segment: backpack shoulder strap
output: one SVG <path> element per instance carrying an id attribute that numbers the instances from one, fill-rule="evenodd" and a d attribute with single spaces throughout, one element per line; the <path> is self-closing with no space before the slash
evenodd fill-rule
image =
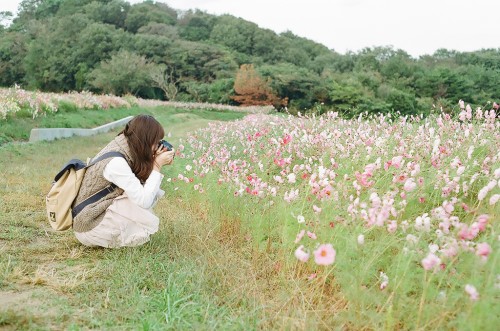
<path id="1" fill-rule="evenodd" d="M 121 153 L 116 151 L 113 151 L 105 153 L 97 158 L 94 159 L 86 166 L 89 167 L 105 159 L 112 157 L 120 157 L 125 158 L 125 156 Z"/>
<path id="2" fill-rule="evenodd" d="M 69 161 L 63 166 L 63 167 L 56 175 L 54 179 L 54 182 L 57 182 L 64 174 L 65 173 L 72 168 L 74 168 L 76 172 L 77 171 L 86 167 L 85 163 L 82 161 L 78 159 L 73 159 Z"/>
<path id="3" fill-rule="evenodd" d="M 110 193 L 114 191 L 117 187 L 113 182 L 110 185 L 104 188 L 72 208 L 72 214 L 73 218 L 77 216 L 87 205 L 94 203 L 98 201 Z M 113 152 L 108 152 L 95 159 L 90 162 L 87 168 L 105 159 L 112 157 L 121 157 L 125 159 L 124 155 L 120 152 L 112 151 Z"/>

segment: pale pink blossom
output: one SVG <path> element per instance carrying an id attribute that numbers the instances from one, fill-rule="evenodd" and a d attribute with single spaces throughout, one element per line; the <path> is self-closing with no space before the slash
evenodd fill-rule
<path id="1" fill-rule="evenodd" d="M 307 232 L 308 237 L 314 240 L 318 238 L 317 237 L 315 233 L 308 231 Z"/>
<path id="2" fill-rule="evenodd" d="M 475 301 L 479 300 L 479 294 L 474 286 L 469 284 L 466 284 L 465 287 L 465 292 L 470 296 L 470 300 Z"/>
<path id="3" fill-rule="evenodd" d="M 465 104 L 463 100 L 459 100 L 459 105 L 460 109 L 464 109 L 465 108 Z"/>
<path id="4" fill-rule="evenodd" d="M 313 207 L 312 207 L 314 212 L 317 213 L 321 213 L 322 210 L 323 209 L 315 205 L 313 205 Z"/>
<path id="5" fill-rule="evenodd" d="M 388 276 L 383 272 L 380 272 L 380 280 L 381 278 L 380 290 L 383 290 L 388 286 L 389 280 Z"/>
<path id="6" fill-rule="evenodd" d="M 452 244 L 448 244 L 445 248 L 441 249 L 441 253 L 443 253 L 446 257 L 451 258 L 455 257 L 458 253 L 458 247 L 455 242 Z"/>
<path id="7" fill-rule="evenodd" d="M 491 252 L 491 248 L 489 244 L 485 242 L 477 244 L 476 249 L 476 255 L 481 257 L 485 262 Z"/>
<path id="8" fill-rule="evenodd" d="M 397 229 L 397 221 L 390 221 L 387 226 L 387 229 L 389 233 L 394 233 Z"/>
<path id="9" fill-rule="evenodd" d="M 408 178 L 410 179 L 407 179 L 403 187 L 405 191 L 409 192 L 413 191 L 416 187 L 417 185 L 414 180 L 413 178 Z"/>
<path id="10" fill-rule="evenodd" d="M 301 245 L 296 249 L 295 253 L 295 257 L 300 261 L 303 262 L 307 262 L 309 258 L 310 254 L 304 251 L 304 247 L 305 246 Z"/>
<path id="11" fill-rule="evenodd" d="M 393 157 L 391 161 L 391 165 L 396 168 L 400 168 L 402 166 L 403 156 L 395 156 L 397 157 Z"/>
<path id="12" fill-rule="evenodd" d="M 363 245 L 364 243 L 365 238 L 363 234 L 359 234 L 361 235 L 358 235 L 357 240 L 357 242 L 359 245 Z"/>
<path id="13" fill-rule="evenodd" d="M 294 190 L 293 189 L 289 191 L 291 192 L 286 192 L 285 191 L 284 200 L 290 203 L 291 202 L 297 199 L 299 192 L 299 190 L 298 189 Z"/>
<path id="14" fill-rule="evenodd" d="M 280 183 L 280 184 L 284 182 L 281 176 L 276 176 L 278 175 L 274 176 L 273 175 L 273 179 L 277 182 Z"/>
<path id="15" fill-rule="evenodd" d="M 484 231 L 489 220 L 489 216 L 486 214 L 482 214 L 478 216 L 477 221 L 478 226 L 480 231 Z"/>
<path id="16" fill-rule="evenodd" d="M 486 196 L 488 192 L 489 191 L 487 186 L 485 187 L 484 187 L 479 191 L 478 196 L 478 200 L 483 200 Z"/>
<path id="17" fill-rule="evenodd" d="M 295 183 L 296 181 L 296 175 L 293 173 L 292 173 L 287 176 L 289 184 L 290 183 Z"/>
<path id="18" fill-rule="evenodd" d="M 441 262 L 441 259 L 434 254 L 433 253 L 429 253 L 421 262 L 424 269 L 430 271 L 428 270 L 432 270 L 439 266 Z"/>
<path id="19" fill-rule="evenodd" d="M 301 230 L 297 235 L 295 241 L 293 242 L 297 244 L 302 238 L 303 238 L 305 234 L 305 230 Z"/>
<path id="20" fill-rule="evenodd" d="M 489 200 L 489 204 L 492 205 L 496 204 L 499 200 L 500 198 L 500 194 L 495 194 L 491 196 Z"/>
<path id="21" fill-rule="evenodd" d="M 336 251 L 335 250 L 331 244 L 322 244 L 314 251 L 314 255 L 316 264 L 321 265 L 329 265 L 334 263 L 336 255 Z"/>
<path id="22" fill-rule="evenodd" d="M 472 240 L 478 235 L 480 228 L 479 224 L 475 222 L 469 227 L 465 224 L 462 224 L 461 230 L 459 232 L 459 238 L 463 240 Z"/>

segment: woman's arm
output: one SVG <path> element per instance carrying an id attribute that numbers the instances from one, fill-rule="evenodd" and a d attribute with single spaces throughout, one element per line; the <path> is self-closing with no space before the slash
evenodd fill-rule
<path id="1" fill-rule="evenodd" d="M 120 157 L 116 157 L 111 159 L 104 169 L 103 176 L 108 180 L 124 190 L 130 200 L 143 208 L 148 209 L 152 207 L 155 201 L 155 198 L 160 189 L 160 186 L 163 176 L 159 171 L 153 170 L 143 186 L 132 171 L 126 160 Z"/>

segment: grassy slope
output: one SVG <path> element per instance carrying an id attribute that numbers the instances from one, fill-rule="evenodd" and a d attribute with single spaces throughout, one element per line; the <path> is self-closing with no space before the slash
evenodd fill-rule
<path id="1" fill-rule="evenodd" d="M 207 120 L 211 119 L 213 120 L 217 119 L 228 120 L 240 118 L 242 114 L 228 111 L 222 112 L 205 111 L 181 109 L 170 108 L 146 109 L 142 109 L 138 107 L 133 107 L 129 108 L 118 108 L 106 110 L 94 110 L 60 111 L 56 113 L 52 113 L 32 119 L 31 115 L 20 112 L 15 117 L 11 117 L 7 120 L 0 120 L 0 145 L 14 141 L 28 141 L 32 128 L 93 128 L 128 116 L 143 113 L 152 113 L 166 120 L 165 125 L 171 123 L 176 125 L 184 122 L 199 119 Z M 164 115 L 157 109 L 168 109 L 168 116 Z M 170 117 L 175 113 L 178 117 Z"/>

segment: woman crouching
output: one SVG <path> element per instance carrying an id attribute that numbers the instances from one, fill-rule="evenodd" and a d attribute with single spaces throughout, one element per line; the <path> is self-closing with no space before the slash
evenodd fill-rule
<path id="1" fill-rule="evenodd" d="M 152 212 L 152 208 L 165 192 L 159 188 L 164 175 L 160 173 L 161 166 L 172 164 L 175 151 L 166 149 L 159 141 L 164 137 L 164 129 L 156 119 L 148 115 L 138 115 L 132 119 L 118 135 L 95 156 L 94 160 L 110 152 L 118 152 L 117 156 L 102 159 L 87 169 L 74 205 L 76 206 L 109 186 L 113 188 L 104 197 L 85 206 L 73 219 L 73 228 L 76 238 L 83 244 L 87 246 L 98 246 L 110 248 L 116 248 L 126 246 L 137 246 L 148 242 L 151 234 L 157 232 L 159 224 L 159 218 Z"/>

